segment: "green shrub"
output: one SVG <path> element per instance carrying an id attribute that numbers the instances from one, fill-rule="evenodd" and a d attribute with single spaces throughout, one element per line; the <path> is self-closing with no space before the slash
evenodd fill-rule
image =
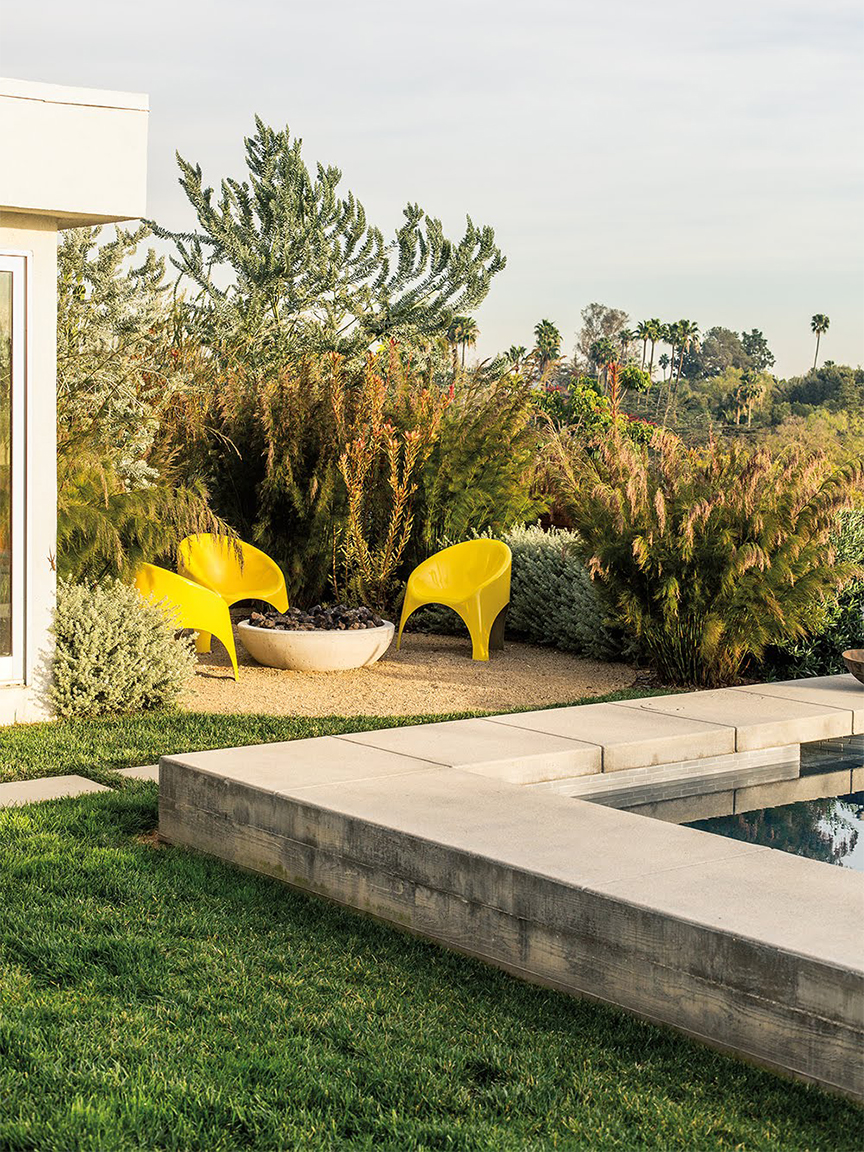
<path id="1" fill-rule="evenodd" d="M 175 638 L 174 623 L 161 607 L 144 600 L 136 589 L 114 579 L 98 585 L 74 584 L 60 580 L 53 631 L 56 642 L 53 664 L 52 703 L 59 716 L 90 716 L 174 706 L 186 679 L 191 675 L 195 660 L 190 640 Z"/>
<path id="2" fill-rule="evenodd" d="M 788 679 L 842 673 L 845 669 L 841 655 L 844 650 L 864 647 L 864 580 L 856 580 L 825 605 L 821 619 L 807 637 L 794 643 L 768 649 L 759 674 L 772 679 Z M 837 559 L 864 567 L 864 512 L 857 511 L 843 514 L 835 538 Z"/>
<path id="3" fill-rule="evenodd" d="M 494 536 L 508 544 L 512 553 L 511 599 L 506 632 L 537 644 L 548 645 L 591 658 L 609 660 L 621 656 L 620 636 L 605 623 L 603 608 L 579 553 L 577 536 L 572 532 L 553 528 L 545 532 L 539 525 L 514 527 L 500 534 L 485 533 L 473 535 Z M 434 606 L 418 614 L 418 622 L 433 631 L 456 632 L 463 628 L 452 610 Z"/>
<path id="4" fill-rule="evenodd" d="M 291 602 L 310 604 L 334 595 L 354 599 L 390 600 L 409 571 L 444 536 L 460 539 L 473 525 L 488 525 L 497 531 L 540 514 L 547 504 L 530 491 L 540 443 L 528 387 L 508 379 L 461 378 L 451 397 L 446 383 L 391 341 L 359 366 L 334 354 L 310 358 L 277 372 L 257 372 L 243 364 L 243 349 L 228 370 L 203 357 L 197 363 L 194 386 L 177 399 L 164 429 L 166 454 L 173 453 L 186 483 L 201 482 L 211 495 L 214 509 L 242 536 L 265 550 L 283 569 Z"/>
<path id="5" fill-rule="evenodd" d="M 701 448 L 689 448 L 668 432 L 656 432 L 649 449 L 638 448 L 615 431 L 592 452 L 577 438 L 562 432 L 553 443 L 562 501 L 587 550 L 589 569 L 595 575 L 609 610 L 634 639 L 640 653 L 667 683 L 706 687 L 736 682 L 751 661 L 761 659 L 768 646 L 795 642 L 805 637 L 836 594 L 861 574 L 853 564 L 837 561 L 831 539 L 839 513 L 850 509 L 863 476 L 861 466 L 836 471 L 824 457 L 791 450 L 774 455 L 737 444 L 727 446 L 712 439 Z"/>

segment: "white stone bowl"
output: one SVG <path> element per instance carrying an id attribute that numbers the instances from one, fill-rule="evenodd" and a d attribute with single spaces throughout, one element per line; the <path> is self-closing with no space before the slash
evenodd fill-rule
<path id="1" fill-rule="evenodd" d="M 304 672 L 327 672 L 348 670 L 372 665 L 380 659 L 390 646 L 395 632 L 394 623 L 387 621 L 379 627 L 368 629 L 289 631 L 256 627 L 247 620 L 239 623 L 237 629 L 240 640 L 250 656 L 260 664 L 271 667 Z"/>

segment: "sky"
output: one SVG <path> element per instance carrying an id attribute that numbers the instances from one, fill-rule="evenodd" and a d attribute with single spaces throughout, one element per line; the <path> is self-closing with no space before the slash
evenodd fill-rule
<path id="1" fill-rule="evenodd" d="M 171 229 L 190 228 L 194 217 L 177 182 L 175 151 L 202 165 L 207 183 L 243 174 L 243 137 L 252 131 L 254 114 L 303 138 L 306 162 L 335 164 L 385 236 L 399 225 L 404 204 L 416 201 L 458 238 L 466 216 L 492 226 L 508 261 L 477 314 L 480 356 L 532 341 L 534 324 L 543 317 L 557 324 L 571 352 L 584 306 L 593 300 L 627 310 L 633 323 L 651 317 L 765 331 L 783 376 L 805 372 L 814 359 L 810 317 L 818 311 L 831 317 L 820 355 L 840 363 L 864 363 L 864 7 L 856 0 L 653 0 L 522 0 L 306 0 L 156 0 L 136 4 L 115 0 L 1 0 L 0 5 L 0 75 L 24 79 L 150 94 L 149 215 Z"/>

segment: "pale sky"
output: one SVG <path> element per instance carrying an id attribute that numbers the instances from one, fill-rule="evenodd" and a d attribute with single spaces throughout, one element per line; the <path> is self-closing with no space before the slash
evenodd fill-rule
<path id="1" fill-rule="evenodd" d="M 0 0 L 0 75 L 32 80 L 150 93 L 149 213 L 169 228 L 190 227 L 193 216 L 176 181 L 174 150 L 201 164 L 209 182 L 243 174 L 242 140 L 253 128 L 253 113 L 304 138 L 305 160 L 336 164 L 386 236 L 399 224 L 404 203 L 416 200 L 457 237 L 466 215 L 493 226 L 508 262 L 477 315 L 483 357 L 514 343 L 531 346 L 535 321 L 547 317 L 558 325 L 571 351 L 582 306 L 594 300 L 628 310 L 632 320 L 694 318 L 701 327 L 762 328 L 779 360 L 774 371 L 790 376 L 812 365 L 811 314 L 824 311 L 832 322 L 820 355 L 855 365 L 864 362 L 864 10 L 857 0 L 728 0 L 724 2 L 611 0 L 592 4 L 571 0 L 435 0 L 306 0 L 155 0 L 142 4 L 119 0 Z"/>

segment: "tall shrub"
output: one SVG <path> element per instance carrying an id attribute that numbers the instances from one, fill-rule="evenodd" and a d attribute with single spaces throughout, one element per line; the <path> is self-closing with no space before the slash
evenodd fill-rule
<path id="1" fill-rule="evenodd" d="M 284 568 L 290 599 L 310 603 L 333 592 L 334 577 L 341 594 L 392 598 L 394 583 L 446 532 L 460 537 L 475 525 L 505 526 L 534 516 L 543 505 L 530 494 L 530 481 L 539 443 L 527 389 L 504 382 L 460 381 L 453 398 L 435 375 L 432 359 L 418 363 L 391 341 L 358 367 L 334 353 L 306 358 L 287 368 L 259 371 L 246 365 L 240 348 L 228 371 L 206 354 L 199 355 L 193 371 L 197 387 L 178 395 L 163 431 L 187 479 L 200 479 L 211 493 L 215 508 L 241 535 L 256 542 Z"/>
<path id="2" fill-rule="evenodd" d="M 782 679 L 835 674 L 846 670 L 841 657 L 844 650 L 864 648 L 864 577 L 851 582 L 836 596 L 830 598 L 804 638 L 767 649 L 759 668 L 759 675 L 773 679 Z M 838 559 L 864 568 L 864 512 L 859 510 L 842 514 L 838 521 L 833 541 Z"/>
<path id="3" fill-rule="evenodd" d="M 669 433 L 657 432 L 649 448 L 641 449 L 617 433 L 590 452 L 577 438 L 563 433 L 553 441 L 552 449 L 563 499 L 586 548 L 589 566 L 611 610 L 661 676 L 673 684 L 707 686 L 735 683 L 749 658 L 762 655 L 767 646 L 804 637 L 825 601 L 858 573 L 854 565 L 836 561 L 830 537 L 838 512 L 849 507 L 863 476 L 860 465 L 836 472 L 823 458 L 791 451 L 775 456 L 764 450 L 751 451 L 740 445 L 725 446 L 713 440 L 700 449 L 689 448 Z"/>
<path id="4" fill-rule="evenodd" d="M 493 380 L 478 372 L 458 387 L 442 422 L 441 435 L 423 472 L 420 511 L 421 529 L 416 538 L 415 561 L 433 552 L 441 539 L 459 540 L 482 528 L 498 534 L 513 525 L 535 519 L 549 504 L 535 489 L 534 480 L 543 434 L 538 428 L 532 389 L 518 378 L 508 374 Z"/>

